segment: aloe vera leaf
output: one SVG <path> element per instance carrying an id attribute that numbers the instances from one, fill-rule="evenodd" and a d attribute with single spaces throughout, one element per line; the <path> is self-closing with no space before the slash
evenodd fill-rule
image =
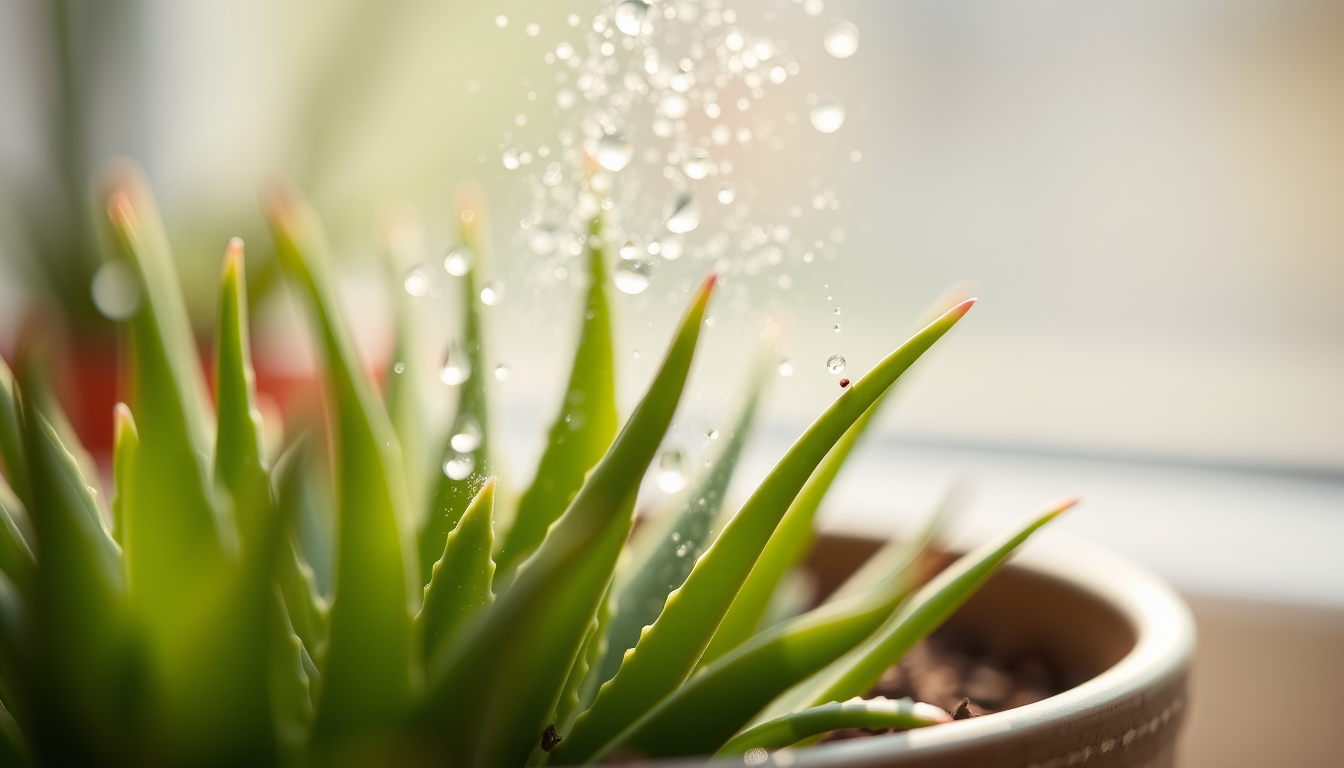
<path id="1" fill-rule="evenodd" d="M 561 514 L 582 485 L 586 474 L 602 458 L 615 436 L 618 422 L 615 400 L 614 364 L 610 310 L 607 295 L 607 279 L 603 248 L 590 245 L 588 252 L 588 286 L 583 320 L 573 364 L 560 411 L 551 427 L 546 448 L 539 463 L 533 482 L 519 500 L 515 519 L 505 535 L 498 557 L 501 591 L 510 579 L 516 566 L 541 543 L 549 526 Z M 600 235 L 600 222 L 594 220 L 591 235 Z"/>
<path id="2" fill-rule="evenodd" d="M 901 538 L 893 538 L 870 557 L 824 600 L 825 603 L 837 602 L 866 592 L 887 578 L 892 570 L 909 559 L 911 542 Z M 969 497 L 970 483 L 964 478 L 957 478 L 940 499 L 920 535 L 910 541 L 929 543 L 963 510 Z"/>
<path id="3" fill-rule="evenodd" d="M 16 768 L 23 768 L 31 764 L 26 740 L 18 724 L 8 710 L 0 705 L 0 765 Z"/>
<path id="4" fill-rule="evenodd" d="M 268 651 L 268 665 L 270 685 L 270 706 L 278 745 L 286 757 L 282 762 L 291 765 L 297 764 L 314 718 L 313 699 L 309 677 L 303 663 L 304 644 L 290 623 L 284 598 L 277 592 L 273 596 Z"/>
<path id="5" fill-rule="evenodd" d="M 607 630 L 614 612 L 612 592 L 614 585 L 614 578 L 605 594 L 563 689 L 552 721 L 560 733 L 567 733 L 578 713 L 590 705 L 598 683 L 596 669 L 606 651 Z"/>
<path id="6" fill-rule="evenodd" d="M 795 442 L 693 568 L 682 587 L 670 595 L 661 614 L 626 657 L 617 674 L 600 689 L 592 707 L 577 719 L 572 733 L 557 749 L 556 758 L 576 762 L 588 761 L 595 752 L 687 679 L 775 528 L 800 489 L 831 448 L 909 366 L 968 311 L 973 302 L 967 300 L 912 337 L 838 397 L 835 403 Z"/>
<path id="7" fill-rule="evenodd" d="M 786 699 L 771 706 L 764 717 L 786 714 L 782 710 L 789 703 L 802 701 L 804 706 L 813 706 L 863 695 L 878 681 L 885 670 L 903 656 L 914 644 L 937 628 L 981 586 L 1013 552 L 1037 530 L 1075 504 L 1078 499 L 1070 497 L 1049 503 L 1021 526 L 963 556 L 922 587 L 881 627 L 863 642 L 791 691 Z"/>
<path id="8" fill-rule="evenodd" d="M 30 611 L 16 585 L 5 574 L 0 574 L 0 700 L 12 716 L 23 718 L 30 705 L 30 693 L 27 689 L 33 658 Z"/>
<path id="9" fill-rule="evenodd" d="M 18 498 L 9 487 L 4 479 L 0 477 L 0 569 L 22 594 L 31 594 L 37 564 L 31 544 L 31 535 L 25 534 L 26 514 Z"/>
<path id="10" fill-rule="evenodd" d="M 890 728 L 912 729 L 949 722 L 953 719 L 947 712 L 933 705 L 905 698 L 894 700 L 879 697 L 874 699 L 855 699 L 840 703 L 831 703 L 810 708 L 758 725 L 736 736 L 719 751 L 718 756 L 740 754 L 752 749 L 777 750 L 830 731 L 849 728 L 885 729 Z"/>
<path id="11" fill-rule="evenodd" d="M 62 443 L 53 425 L 20 397 L 19 410 L 35 510 L 33 522 L 40 547 L 41 566 L 37 572 L 32 609 L 33 679 L 43 680 L 43 686 L 31 689 L 33 718 L 62 718 L 95 711 L 102 716 L 82 719 L 85 737 L 77 740 L 45 739 L 42 752 L 55 764 L 80 765 L 98 763 L 98 755 L 122 748 L 131 715 L 124 662 L 125 642 L 124 612 L 126 589 L 118 549 L 99 520 L 92 491 L 82 477 L 75 459 Z"/>
<path id="12" fill-rule="evenodd" d="M 25 504 L 31 503 L 28 474 L 22 446 L 22 438 L 20 433 L 16 400 L 16 387 L 14 375 L 2 357 L 0 357 L 0 467 L 4 470 L 10 486 L 21 501 Z"/>
<path id="13" fill-rule="evenodd" d="M 695 294 L 664 361 L 647 392 L 608 451 L 533 555 L 521 565 L 509 590 L 501 594 L 490 613 L 455 645 L 432 689 L 426 709 L 429 720 L 441 729 L 439 736 L 454 751 L 457 764 L 474 766 L 520 764 L 526 761 L 540 739 L 611 578 L 619 552 L 628 535 L 637 487 L 661 442 L 674 413 L 688 375 L 706 306 L 716 279 L 712 274 Z"/>
<path id="14" fill-rule="evenodd" d="M 114 491 L 111 503 L 111 533 L 114 539 L 123 549 L 123 560 L 125 560 L 126 534 L 126 510 L 129 500 L 133 495 L 130 490 L 135 474 L 135 466 L 139 450 L 139 437 L 130 408 L 124 403 L 118 403 L 114 406 L 113 453 L 113 475 Z"/>
<path id="15" fill-rule="evenodd" d="M 899 555 L 886 562 L 884 570 L 867 591 L 843 601 L 831 603 L 755 635 L 716 662 L 702 669 L 612 741 L 595 757 L 600 761 L 614 748 L 653 757 L 714 753 L 774 697 L 828 664 L 866 638 L 890 616 L 915 583 L 920 565 L 931 543 L 944 526 L 945 517 L 941 509 L 929 518 L 919 535 L 900 544 Z"/>
<path id="16" fill-rule="evenodd" d="M 329 740 L 394 723 L 408 711 L 412 698 L 413 634 L 411 623 L 411 590 L 418 584 L 413 547 L 398 524 L 407 503 L 400 451 L 391 426 L 362 371 L 352 343 L 338 316 L 327 272 L 325 237 L 314 214 L 294 197 L 279 193 L 270 200 L 268 215 L 282 266 L 308 295 L 326 359 L 325 373 L 332 406 L 338 529 L 334 597 L 330 614 L 330 630 L 314 733 L 316 740 Z"/>
<path id="17" fill-rule="evenodd" d="M 765 377 L 765 365 L 758 365 L 752 378 L 747 398 L 735 424 L 710 464 L 710 468 L 684 498 L 683 507 L 670 529 L 620 593 L 616 612 L 607 636 L 608 648 L 598 673 L 598 683 L 610 680 L 620 666 L 625 652 L 637 644 L 642 628 L 655 622 L 670 593 L 682 585 L 711 538 L 713 524 L 722 508 L 730 481 L 757 412 Z"/>
<path id="18" fill-rule="evenodd" d="M 221 578 L 228 554 L 236 551 L 236 532 L 226 508 L 216 502 L 208 464 L 213 440 L 209 425 L 209 402 L 171 256 L 154 205 L 137 181 L 126 176 L 115 181 L 106 209 L 117 253 L 136 271 L 142 290 L 141 306 L 129 325 L 129 404 L 135 415 L 139 446 L 129 482 L 123 495 L 127 571 L 133 603 L 159 649 L 176 652 L 188 617 L 182 606 L 192 605 Z"/>
<path id="19" fill-rule="evenodd" d="M 479 271 L 484 254 L 481 233 L 485 211 L 482 199 L 474 193 L 459 194 L 458 214 L 460 242 L 474 254 L 468 272 L 460 277 L 449 278 L 460 284 L 463 313 L 462 338 L 449 344 L 459 344 L 470 371 L 458 387 L 458 403 L 449 436 L 438 455 L 439 469 L 428 515 L 418 535 L 420 587 L 429 582 L 433 565 L 442 553 L 445 541 L 474 497 L 482 479 L 493 472 L 487 384 L 490 374 L 486 367 L 485 336 L 479 301 Z M 442 468 L 450 457 L 465 453 L 473 458 L 473 469 L 463 479 L 454 479 Z M 470 434 L 473 430 L 479 439 L 470 451 L 459 451 L 450 443 L 457 434 Z"/>
<path id="20" fill-rule="evenodd" d="M 313 571 L 298 551 L 291 536 L 279 546 L 276 581 L 287 615 L 287 621 L 292 631 L 298 636 L 309 653 L 319 659 L 323 658 L 329 634 L 329 607 L 318 591 Z M 306 499 L 304 495 L 305 474 L 309 469 L 309 441 L 301 437 L 282 453 L 272 474 L 274 493 L 279 511 L 287 520 L 295 521 L 300 517 Z"/>
<path id="21" fill-rule="evenodd" d="M 261 417 L 255 402 L 255 375 L 251 362 L 242 240 L 233 237 L 227 248 L 220 285 L 219 310 L 215 351 L 215 373 L 218 414 L 214 472 L 216 480 L 230 494 L 237 523 L 245 545 L 258 535 L 259 516 L 269 510 L 269 476 L 264 462 L 261 435 Z"/>
<path id="22" fill-rule="evenodd" d="M 442 555 L 434 564 L 430 581 L 424 590 L 424 601 L 415 619 L 426 658 L 432 659 L 444 648 L 469 620 L 494 603 L 491 587 L 495 566 L 491 556 L 494 544 L 493 524 L 496 478 L 487 478 L 454 529 L 447 538 Z"/>

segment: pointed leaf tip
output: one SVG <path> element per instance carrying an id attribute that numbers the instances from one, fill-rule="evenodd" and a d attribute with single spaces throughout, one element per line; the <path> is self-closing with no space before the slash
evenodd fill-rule
<path id="1" fill-rule="evenodd" d="M 137 223 L 133 205 L 126 190 L 122 188 L 118 188 L 110 194 L 107 205 L 107 213 L 112 224 L 124 235 L 134 233 L 137 228 Z"/>
<path id="2" fill-rule="evenodd" d="M 958 318 L 963 317 L 978 300 L 978 298 L 972 297 L 961 302 L 952 308 L 949 312 L 949 314 L 955 314 Z"/>
<path id="3" fill-rule="evenodd" d="M 225 258 L 227 263 L 232 266 L 243 258 L 244 250 L 244 241 L 239 237 L 232 237 L 229 241 L 226 250 Z"/>

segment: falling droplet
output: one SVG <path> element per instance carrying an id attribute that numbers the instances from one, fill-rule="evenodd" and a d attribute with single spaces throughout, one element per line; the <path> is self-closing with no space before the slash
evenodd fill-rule
<path id="1" fill-rule="evenodd" d="M 671 261 L 680 258 L 684 252 L 684 239 L 676 235 L 669 235 L 658 241 L 659 249 L 659 253 L 663 259 Z"/>
<path id="2" fill-rule="evenodd" d="M 835 97 L 826 96 L 820 98 L 812 108 L 810 115 L 811 122 L 816 129 L 823 133 L 833 133 L 843 125 L 845 117 L 845 108 Z"/>
<path id="3" fill-rule="evenodd" d="M 683 451 L 679 448 L 666 451 L 660 456 L 658 470 L 658 484 L 661 490 L 668 493 L 674 493 L 683 489 L 687 483 L 686 478 L 685 457 Z"/>
<path id="4" fill-rule="evenodd" d="M 707 150 L 697 147 L 690 150 L 683 163 L 683 170 L 687 177 L 694 180 L 700 180 L 708 176 L 712 164 Z"/>
<path id="5" fill-rule="evenodd" d="M 828 358 L 826 362 L 827 370 L 832 374 L 837 374 L 842 373 L 845 369 L 846 361 L 843 356 L 836 354 Z"/>
<path id="6" fill-rule="evenodd" d="M 495 367 L 494 374 L 496 380 L 501 382 L 508 379 L 510 372 L 509 368 L 503 364 L 500 364 Z"/>
<path id="7" fill-rule="evenodd" d="M 841 315 L 841 311 L 839 307 L 835 307 L 833 310 L 833 314 L 836 316 L 840 316 Z"/>
<path id="8" fill-rule="evenodd" d="M 465 350 L 460 341 L 453 340 L 448 345 L 440 375 L 441 380 L 447 385 L 460 385 L 471 376 L 471 364 Z"/>
<path id="9" fill-rule="evenodd" d="M 447 251 L 444 261 L 444 267 L 448 274 L 459 277 L 466 275 L 470 270 L 472 263 L 472 252 L 464 245 L 459 244 L 452 247 Z"/>
<path id="10" fill-rule="evenodd" d="M 721 182 L 718 186 L 716 194 L 717 199 L 720 203 L 725 205 L 733 203 L 735 199 L 735 191 L 732 185 L 727 182 Z"/>
<path id="11" fill-rule="evenodd" d="M 841 331 L 841 324 L 839 323 L 835 323 L 833 327 L 834 332 L 836 333 L 840 333 Z"/>
<path id="12" fill-rule="evenodd" d="M 652 277 L 653 265 L 652 261 L 637 259 L 622 259 L 613 270 L 613 281 L 617 288 L 624 293 L 632 295 L 642 293 L 648 286 Z"/>
<path id="13" fill-rule="evenodd" d="M 471 475 L 474 468 L 474 458 L 469 454 L 456 454 L 448 458 L 443 465 L 444 474 L 452 480 L 464 480 Z"/>
<path id="14" fill-rule="evenodd" d="M 642 0 L 624 0 L 617 7 L 615 13 L 615 23 L 618 29 L 627 35 L 634 36 L 640 34 L 650 4 Z"/>
<path id="15" fill-rule="evenodd" d="M 853 23 L 840 19 L 834 19 L 826 31 L 823 39 L 825 50 L 837 59 L 846 59 L 853 55 L 857 50 L 859 43 L 859 30 Z"/>
<path id="16" fill-rule="evenodd" d="M 618 133 L 604 135 L 598 142 L 597 155 L 597 162 L 604 168 L 614 172 L 618 172 L 628 165 L 633 156 L 633 146 L 622 134 Z"/>
<path id="17" fill-rule="evenodd" d="M 685 96 L 673 92 L 665 95 L 659 103 L 659 107 L 663 116 L 671 120 L 678 120 L 685 117 L 689 109 L 689 103 Z"/>
<path id="18" fill-rule="evenodd" d="M 454 428 L 454 432 L 450 439 L 450 444 L 452 448 L 460 453 L 470 454 L 480 445 L 482 436 L 480 427 L 476 419 L 463 413 Z"/>
<path id="19" fill-rule="evenodd" d="M 669 211 L 666 221 L 666 227 L 671 233 L 683 234 L 692 231 L 698 226 L 700 218 L 700 211 L 691 194 L 686 191 L 677 196 L 669 207 Z"/>
<path id="20" fill-rule="evenodd" d="M 90 286 L 92 300 L 98 311 L 109 320 L 118 321 L 126 320 L 135 315 L 141 304 L 141 294 L 139 282 L 129 266 L 123 261 L 106 261 L 98 268 L 93 277 Z"/>
<path id="21" fill-rule="evenodd" d="M 628 260 L 633 260 L 638 259 L 644 254 L 644 250 L 636 243 L 632 240 L 628 240 L 619 248 L 618 253 L 621 259 Z"/>
<path id="22" fill-rule="evenodd" d="M 404 373 L 405 369 L 405 364 L 402 362 L 396 362 L 393 367 L 394 373 L 399 374 Z"/>
<path id="23" fill-rule="evenodd" d="M 794 369 L 792 365 L 788 360 L 785 360 L 780 362 L 777 369 L 780 376 L 783 377 L 790 377 L 793 375 Z"/>
<path id="24" fill-rule="evenodd" d="M 485 285 L 481 290 L 480 294 L 480 298 L 483 303 L 488 306 L 498 306 L 503 300 L 505 287 L 503 282 L 498 280 L 493 280 Z"/>
<path id="25" fill-rule="evenodd" d="M 403 283 L 406 293 L 413 297 L 420 298 L 429 294 L 433 286 L 433 275 L 429 263 L 422 263 L 413 267 L 406 273 Z"/>

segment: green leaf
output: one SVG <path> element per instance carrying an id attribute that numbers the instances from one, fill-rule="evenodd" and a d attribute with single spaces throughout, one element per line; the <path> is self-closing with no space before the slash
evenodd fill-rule
<path id="1" fill-rule="evenodd" d="M 4 470 L 10 486 L 21 501 L 25 504 L 31 504 L 31 493 L 29 489 L 28 472 L 23 452 L 16 402 L 16 386 L 13 374 L 4 359 L 0 356 L 0 467 Z"/>
<path id="2" fill-rule="evenodd" d="M 511 588 L 502 594 L 487 617 L 455 644 L 442 672 L 435 675 L 426 714 L 457 766 L 522 765 L 537 746 L 603 597 L 631 525 L 637 487 L 662 441 L 683 390 L 715 277 L 711 275 L 697 291 L 663 363 L 650 388 L 607 453 L 533 555 L 519 569 Z"/>
<path id="3" fill-rule="evenodd" d="M 330 630 L 329 605 L 318 588 L 315 572 L 301 551 L 295 530 L 280 550 L 277 579 L 291 627 L 300 638 L 306 650 L 315 659 L 323 661 Z M 314 503 L 309 492 L 310 475 L 318 468 L 311 458 L 310 442 L 305 434 L 296 439 L 281 455 L 272 474 L 275 496 L 280 513 L 297 529 L 306 515 L 314 515 L 317 511 L 310 508 Z"/>
<path id="4" fill-rule="evenodd" d="M 31 686 L 33 719 L 81 722 L 81 739 L 47 739 L 39 750 L 54 764 L 97 764 L 100 754 L 125 754 L 135 686 L 126 680 L 126 651 L 124 614 L 126 590 L 118 548 L 102 525 L 93 492 L 79 472 L 77 460 L 63 444 L 49 420 L 29 407 L 30 403 L 19 398 L 19 411 L 35 509 L 33 520 L 41 561 L 34 590 L 32 647 L 35 655 L 29 676 L 42 684 Z"/>
<path id="5" fill-rule="evenodd" d="M 882 573 L 865 593 L 827 605 L 757 634 L 711 665 L 704 667 L 599 752 L 594 759 L 601 760 L 613 750 L 652 757 L 707 754 L 717 750 L 773 698 L 848 651 L 879 627 L 910 592 L 929 546 L 946 520 L 941 510 L 932 516 L 919 536 L 899 544 L 899 555 L 888 560 Z"/>
<path id="6" fill-rule="evenodd" d="M 806 554 L 813 540 L 813 521 L 821 502 L 847 458 L 880 407 L 894 392 L 889 389 L 861 415 L 830 450 L 791 503 L 737 594 L 699 662 L 701 667 L 713 662 L 754 634 L 759 626 L 772 597 L 787 571 L 797 565 Z"/>
<path id="7" fill-rule="evenodd" d="M 8 710 L 0 705 L 0 764 L 9 768 L 22 768 L 31 764 L 26 740 L 18 724 Z"/>
<path id="8" fill-rule="evenodd" d="M 142 303 L 129 325 L 129 404 L 134 415 L 140 443 L 127 487 L 122 493 L 128 579 L 136 612 L 147 622 L 159 656 L 182 653 L 180 634 L 195 615 L 183 609 L 217 588 L 228 555 L 236 552 L 236 532 L 227 510 L 216 503 L 208 467 L 212 438 L 209 422 L 210 407 L 172 257 L 154 205 L 138 176 L 127 173 L 115 179 L 106 209 L 117 254 L 136 272 L 142 289 Z"/>
<path id="9" fill-rule="evenodd" d="M 221 279 L 215 360 L 215 373 L 218 410 L 218 424 L 214 471 L 216 480 L 231 496 L 235 515 L 245 545 L 260 535 L 259 526 L 266 522 L 258 517 L 269 510 L 269 478 L 263 457 L 260 416 L 255 403 L 255 374 L 251 363 L 242 241 L 234 237 L 228 245 Z"/>
<path id="10" fill-rule="evenodd" d="M 617 610 L 608 633 L 608 648 L 599 671 L 598 683 L 605 682 L 615 675 L 626 651 L 637 644 L 642 629 L 657 619 L 670 593 L 682 585 L 710 540 L 714 523 L 725 500 L 728 487 L 757 412 L 765 377 L 764 364 L 756 366 L 745 403 L 734 426 L 710 463 L 710 468 L 682 500 L 682 507 L 672 525 L 663 533 L 663 537 L 620 593 Z"/>
<path id="11" fill-rule="evenodd" d="M 844 700 L 867 693 L 890 665 L 899 660 L 914 644 L 937 628 L 985 582 L 1010 555 L 1037 530 L 1076 503 L 1077 498 L 1066 498 L 1049 504 L 1020 527 L 960 558 L 919 590 L 880 628 L 862 643 L 810 678 L 773 705 L 763 717 L 768 718 L 803 708 L 793 703 L 801 701 L 803 707 Z"/>
<path id="12" fill-rule="evenodd" d="M 841 703 L 831 703 L 806 709 L 756 726 L 735 737 L 719 751 L 719 755 L 741 754 L 753 749 L 775 750 L 787 747 L 805 739 L 831 731 L 850 728 L 886 729 L 891 728 L 912 729 L 949 722 L 951 718 L 945 711 L 931 704 L 913 702 L 910 698 L 894 700 L 879 697 L 871 700 L 855 699 Z"/>
<path id="13" fill-rule="evenodd" d="M 354 738 L 396 722 L 410 709 L 414 658 L 410 603 L 412 587 L 418 584 L 413 547 L 398 523 L 407 502 L 399 447 L 386 414 L 365 377 L 351 341 L 339 321 L 327 271 L 327 245 L 316 216 L 294 197 L 280 192 L 270 200 L 268 215 L 283 269 L 307 292 L 326 359 L 325 373 L 331 406 L 337 492 L 337 557 L 330 632 L 313 737 L 330 742 L 339 738 Z"/>
<path id="14" fill-rule="evenodd" d="M 125 403 L 117 403 L 114 408 L 113 457 L 113 471 L 114 493 L 111 504 L 113 538 L 125 551 L 126 541 L 126 522 L 128 501 L 134 495 L 130 489 L 135 477 L 135 467 L 139 451 L 139 438 L 132 413 Z"/>
<path id="15" fill-rule="evenodd" d="M 4 479 L 0 478 L 0 569 L 22 594 L 31 594 L 37 565 L 32 545 L 33 536 L 25 509 Z"/>
<path id="16" fill-rule="evenodd" d="M 284 757 L 283 764 L 298 765 L 314 718 L 312 683 L 303 663 L 304 645 L 290 623 L 285 602 L 279 594 L 275 594 L 272 604 L 268 650 L 268 664 L 270 687 L 270 706 L 278 745 Z"/>
<path id="17" fill-rule="evenodd" d="M 588 706 L 596 692 L 599 681 L 595 671 L 606 651 L 606 636 L 613 614 L 613 601 L 611 593 L 614 583 L 614 578 L 603 597 L 580 652 L 576 658 L 557 705 L 556 715 L 551 719 L 560 733 L 568 732 L 577 714 Z"/>
<path id="18" fill-rule="evenodd" d="M 683 586 L 671 595 L 657 621 L 644 634 L 613 679 L 602 687 L 592 707 L 577 719 L 573 733 L 557 748 L 556 760 L 586 762 L 609 741 L 687 679 L 772 533 L 802 486 L 837 441 L 916 359 L 970 310 L 971 301 L 958 306 L 910 339 L 839 396 L 834 404 L 798 439 L 696 564 Z"/>
<path id="19" fill-rule="evenodd" d="M 611 321 L 603 249 L 590 245 L 588 252 L 588 288 L 579 340 L 563 403 L 550 430 L 547 444 L 532 484 L 519 500 L 515 519 L 505 535 L 498 559 L 500 592 L 505 588 L 517 565 L 540 544 L 548 528 L 561 514 L 582 485 L 586 475 L 602 457 L 615 437 L 617 424 Z M 589 235 L 600 235 L 600 220 L 593 220 Z"/>
<path id="20" fill-rule="evenodd" d="M 426 659 L 433 659 L 447 647 L 466 623 L 494 603 L 494 596 L 490 588 L 496 565 L 491 558 L 494 542 L 492 518 L 495 500 L 496 478 L 487 478 L 455 528 L 447 538 L 442 555 L 434 564 L 429 584 L 425 587 L 423 604 L 415 618 Z"/>
<path id="21" fill-rule="evenodd" d="M 493 444 L 491 440 L 487 383 L 491 375 L 486 366 L 485 335 L 479 303 L 481 261 L 484 256 L 481 228 L 484 224 L 484 201 L 474 193 L 466 192 L 459 196 L 460 243 L 473 254 L 470 267 L 464 276 L 450 278 L 459 284 L 464 317 L 461 339 L 450 342 L 450 356 L 458 352 L 465 357 L 457 363 L 469 366 L 466 378 L 459 384 L 457 408 L 448 438 L 437 456 L 437 481 L 429 512 L 418 538 L 421 587 L 429 582 L 433 565 L 443 550 L 445 540 L 466 510 L 483 478 L 495 471 L 491 461 Z M 470 473 L 462 479 L 453 479 L 443 468 L 447 461 L 461 455 L 469 456 L 473 463 Z M 470 450 L 459 450 L 451 444 L 456 435 L 473 435 L 476 443 Z"/>

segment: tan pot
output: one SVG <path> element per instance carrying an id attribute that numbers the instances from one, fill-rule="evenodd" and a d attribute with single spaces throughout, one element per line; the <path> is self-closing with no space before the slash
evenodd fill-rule
<path id="1" fill-rule="evenodd" d="M 1154 768 L 1174 765 L 1176 742 L 1187 711 L 1187 677 L 1194 649 L 1194 622 L 1183 600 L 1153 574 L 1111 554 L 1058 537 L 1029 544 L 947 623 L 947 630 L 980 636 L 998 651 L 1032 650 L 1051 660 L 1076 686 L 1039 702 L 1002 712 L 914 731 L 851 740 L 720 761 L 717 765 L 755 765 L 764 768 L 808 768 L 815 766 L 853 768 L 902 767 L 1067 768 L 1072 766 Z M 868 539 L 828 536 L 820 539 L 810 562 L 824 589 L 836 585 L 880 544 Z"/>

